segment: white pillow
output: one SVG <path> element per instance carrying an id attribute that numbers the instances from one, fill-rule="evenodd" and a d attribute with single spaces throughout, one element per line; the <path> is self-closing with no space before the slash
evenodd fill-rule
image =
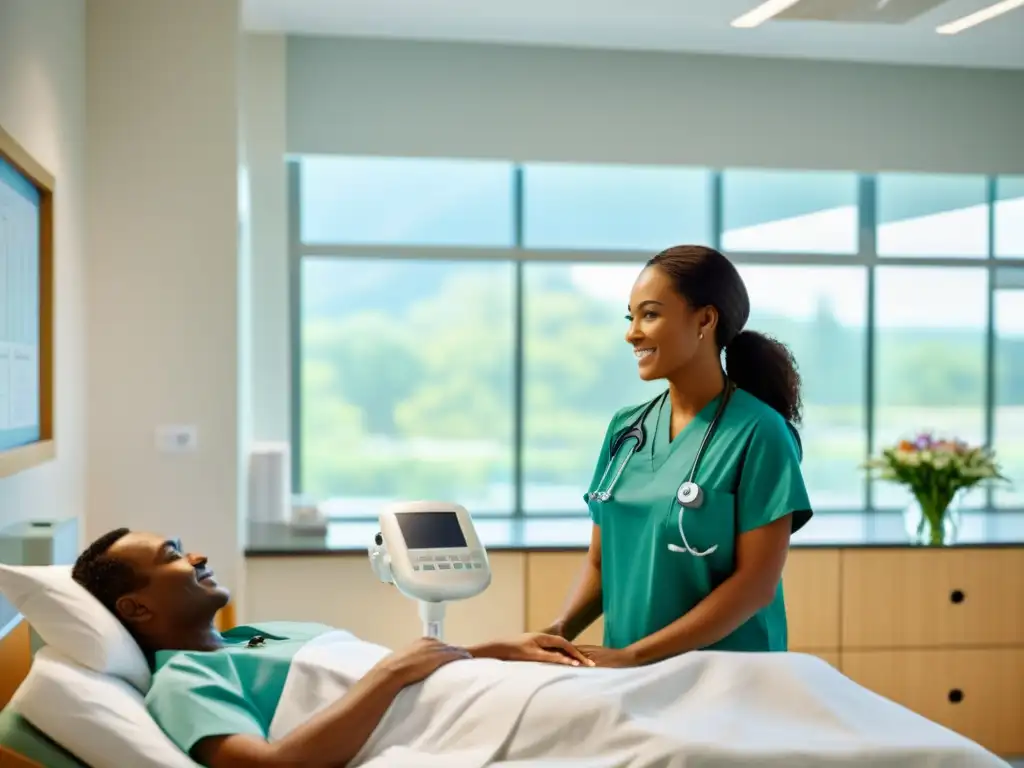
<path id="1" fill-rule="evenodd" d="M 13 566 L 0 564 L 0 592 L 26 620 L 47 645 L 78 665 L 101 674 L 119 677 L 143 692 L 147 691 L 151 682 L 151 672 L 141 649 L 121 623 L 95 598 L 83 587 L 72 579 L 70 566 Z"/>
<path id="2" fill-rule="evenodd" d="M 62 657 L 53 648 L 45 647 L 36 654 L 28 675 L 13 697 L 11 707 L 33 726 L 92 768 L 198 768 L 196 764 L 170 740 L 148 712 L 140 693 L 120 679 L 97 674 Z"/>

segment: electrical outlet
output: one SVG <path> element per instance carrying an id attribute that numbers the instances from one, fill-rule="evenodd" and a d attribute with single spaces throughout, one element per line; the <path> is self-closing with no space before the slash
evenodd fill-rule
<path id="1" fill-rule="evenodd" d="M 193 425 L 171 425 L 158 427 L 156 435 L 156 441 L 157 449 L 164 453 L 182 453 L 196 450 L 198 441 L 197 427 Z"/>

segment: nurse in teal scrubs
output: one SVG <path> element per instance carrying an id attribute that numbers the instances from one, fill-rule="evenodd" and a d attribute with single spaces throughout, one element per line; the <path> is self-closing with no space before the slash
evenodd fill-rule
<path id="1" fill-rule="evenodd" d="M 546 631 L 572 640 L 603 613 L 605 629 L 603 646 L 581 646 L 581 650 L 599 666 L 639 666 L 697 649 L 751 652 L 787 650 L 787 619 L 781 577 L 792 535 L 813 515 L 801 471 L 801 444 L 794 426 L 800 420 L 800 381 L 791 353 L 783 344 L 745 328 L 750 305 L 744 282 L 731 262 L 715 249 L 679 245 L 650 259 L 631 290 L 626 340 L 634 349 L 642 380 L 666 379 L 668 390 L 651 401 L 621 409 L 609 423 L 586 498 L 593 524 L 589 553 L 580 579 L 561 617 Z M 683 510 L 676 494 L 681 484 L 690 479 L 702 441 L 704 448 L 692 479 L 701 490 L 701 505 Z M 612 444 L 642 417 L 643 442 L 625 438 L 614 452 Z"/>

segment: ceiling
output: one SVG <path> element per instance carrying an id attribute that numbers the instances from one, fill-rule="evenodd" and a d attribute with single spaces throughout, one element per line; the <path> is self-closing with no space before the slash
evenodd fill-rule
<path id="1" fill-rule="evenodd" d="M 248 30 L 305 34 L 665 51 L 677 51 L 834 60 L 1024 69 L 1024 6 L 952 37 L 935 33 L 935 27 L 991 5 L 994 0 L 826 0 L 850 9 L 846 19 L 873 15 L 876 5 L 882 5 L 891 22 L 809 21 L 797 18 L 775 19 L 753 29 L 732 29 L 730 21 L 758 6 L 762 0 L 243 0 L 245 25 Z M 823 0 L 801 0 L 787 16 L 806 15 L 826 6 Z M 904 7 L 907 15 L 927 9 L 907 22 L 900 16 Z"/>

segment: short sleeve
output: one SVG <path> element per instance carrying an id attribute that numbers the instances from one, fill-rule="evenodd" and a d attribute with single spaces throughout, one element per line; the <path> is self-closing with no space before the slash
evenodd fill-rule
<path id="1" fill-rule="evenodd" d="M 792 531 L 796 532 L 811 519 L 812 510 L 801 468 L 802 451 L 798 437 L 785 420 L 773 414 L 774 418 L 764 418 L 756 424 L 743 459 L 737 493 L 739 532 L 743 533 L 771 523 L 792 513 Z"/>
<path id="2" fill-rule="evenodd" d="M 225 654 L 207 653 L 201 660 L 193 656 L 181 655 L 170 660 L 154 677 L 153 685 L 146 697 L 146 705 L 150 714 L 175 745 L 188 755 L 201 740 L 209 737 L 243 734 L 266 738 L 269 728 L 258 710 L 248 698 L 231 661 Z"/>

